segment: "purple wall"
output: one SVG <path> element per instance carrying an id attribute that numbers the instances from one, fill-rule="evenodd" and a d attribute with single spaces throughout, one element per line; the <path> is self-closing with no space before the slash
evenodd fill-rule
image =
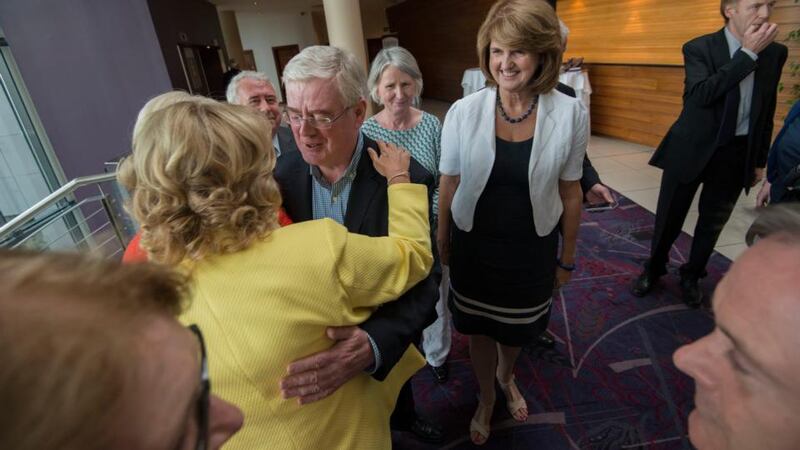
<path id="1" fill-rule="evenodd" d="M 146 0 L 1 0 L 0 5 L 0 23 L 28 90 L 57 156 L 68 178 L 104 172 L 103 162 L 130 151 L 130 136 L 137 112 L 149 98 L 172 88 Z"/>

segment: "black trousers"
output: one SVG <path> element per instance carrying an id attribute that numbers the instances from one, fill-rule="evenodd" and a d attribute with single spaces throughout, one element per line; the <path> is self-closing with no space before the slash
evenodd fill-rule
<path id="1" fill-rule="evenodd" d="M 401 388 L 395 408 L 390 419 L 391 429 L 404 430 L 411 426 L 416 418 L 415 402 L 413 394 L 411 379 L 409 379 Z"/>
<path id="2" fill-rule="evenodd" d="M 728 220 L 746 181 L 747 136 L 737 136 L 728 144 L 718 148 L 698 178 L 688 183 L 678 181 L 677 173 L 666 169 L 663 173 L 657 207 L 655 226 L 648 269 L 652 275 L 660 276 L 665 273 L 671 247 L 679 235 L 693 199 L 700 184 L 703 185 L 698 204 L 699 216 L 695 229 L 688 262 L 681 267 L 681 276 L 696 279 L 706 276 L 705 268 L 720 234 Z"/>
<path id="3" fill-rule="evenodd" d="M 402 387 L 399 393 L 395 408 L 390 418 L 390 428 L 398 430 L 407 430 L 413 423 L 417 417 L 412 385 L 412 379 L 409 379 Z M 416 346 L 419 351 L 422 352 L 419 343 L 422 337 L 421 334 L 412 345 Z"/>

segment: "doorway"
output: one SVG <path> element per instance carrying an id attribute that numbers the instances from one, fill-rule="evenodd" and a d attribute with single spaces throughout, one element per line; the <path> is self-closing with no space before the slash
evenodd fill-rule
<path id="1" fill-rule="evenodd" d="M 284 84 L 281 82 L 284 68 L 292 58 L 300 52 L 298 44 L 288 45 L 284 46 L 272 47 L 273 55 L 278 76 L 278 80 L 277 81 L 279 85 L 283 101 L 284 103 L 286 100 L 286 96 Z"/>
<path id="2" fill-rule="evenodd" d="M 208 96 L 222 101 L 225 96 L 225 88 L 224 79 L 225 63 L 223 54 L 220 48 L 215 46 L 178 44 L 178 48 L 182 66 L 187 83 L 188 90 L 192 94 Z"/>

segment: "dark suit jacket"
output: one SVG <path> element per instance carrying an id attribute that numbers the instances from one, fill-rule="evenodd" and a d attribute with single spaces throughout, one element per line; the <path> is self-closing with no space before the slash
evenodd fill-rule
<path id="1" fill-rule="evenodd" d="M 661 168 L 677 177 L 680 182 L 689 183 L 700 175 L 718 146 L 717 138 L 724 112 L 726 94 L 732 89 L 738 89 L 741 81 L 750 73 L 755 71 L 755 76 L 751 108 L 745 173 L 742 174 L 742 186 L 749 189 L 753 179 L 755 168 L 764 168 L 766 162 L 772 134 L 778 83 L 783 65 L 787 57 L 787 49 L 784 45 L 772 43 L 760 53 L 756 62 L 740 49 L 731 58 L 723 28 L 717 32 L 696 38 L 686 43 L 683 47 L 686 74 L 682 112 L 653 155 L 650 164 Z"/>
<path id="2" fill-rule="evenodd" d="M 287 127 L 279 126 L 277 130 L 277 135 L 279 144 L 281 151 L 281 156 L 287 153 L 292 152 L 297 152 L 298 150 L 293 134 L 291 129 Z"/>
<path id="3" fill-rule="evenodd" d="M 435 306 L 438 299 L 438 284 L 432 274 L 394 302 L 387 303 L 377 309 L 367 321 L 360 325 L 374 340 L 381 354 L 382 364 L 372 377 L 383 380 L 403 354 L 409 345 L 418 339 L 423 329 L 436 319 Z M 379 151 L 377 144 L 365 136 L 364 148 L 351 189 L 344 226 L 351 232 L 372 236 L 386 236 L 388 232 L 388 203 L 386 179 L 376 172 L 366 150 L 367 146 Z M 309 166 L 303 159 L 301 152 L 297 151 L 280 156 L 275 172 L 275 177 L 280 186 L 283 197 L 283 206 L 293 221 L 300 222 L 313 219 L 312 198 L 312 179 Z M 412 159 L 410 170 L 412 182 L 428 185 L 429 201 L 434 187 L 433 176 L 418 163 Z"/>

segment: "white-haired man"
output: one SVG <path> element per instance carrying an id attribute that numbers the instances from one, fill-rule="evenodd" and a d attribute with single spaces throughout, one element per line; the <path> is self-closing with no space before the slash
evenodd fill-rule
<path id="1" fill-rule="evenodd" d="M 796 382 L 800 374 L 800 359 L 797 354 L 800 343 L 800 294 L 797 288 L 800 277 L 800 208 L 795 204 L 784 204 L 767 209 L 757 221 L 761 239 L 739 257 L 717 286 L 712 301 L 716 326 L 710 334 L 677 350 L 673 358 L 677 367 L 696 381 L 695 407 L 688 417 L 689 438 L 698 450 L 758 449 L 763 450 L 794 450 L 800 446 L 800 385 Z"/>
<path id="2" fill-rule="evenodd" d="M 291 131 L 288 127 L 281 127 L 281 113 L 279 100 L 274 87 L 269 77 L 262 72 L 250 71 L 242 71 L 232 78 L 227 88 L 226 96 L 229 103 L 252 107 L 265 115 L 272 125 L 273 146 L 278 157 L 285 153 L 298 150 Z"/>
<path id="3" fill-rule="evenodd" d="M 311 46 L 296 55 L 283 70 L 287 96 L 285 119 L 289 122 L 299 150 L 280 158 L 274 175 L 280 185 L 286 211 L 295 222 L 328 217 L 346 226 L 350 232 L 373 236 L 388 235 L 388 202 L 385 179 L 377 175 L 367 154 L 368 147 L 378 151 L 378 145 L 360 132 L 366 113 L 366 73 L 354 56 L 338 48 L 326 46 Z M 376 310 L 369 319 L 357 327 L 330 328 L 327 336 L 336 342 L 330 349 L 292 363 L 281 385 L 285 397 L 298 397 L 302 403 L 312 402 L 325 397 L 358 374 L 367 371 L 377 380 L 383 380 L 411 343 L 418 341 L 424 328 L 435 320 L 435 305 L 438 298 L 438 282 L 430 275 L 406 294 Z M 410 380 L 401 390 L 392 419 L 392 429 L 412 431 L 420 440 L 439 443 L 443 437 L 441 430 L 416 416 Z M 409 174 L 411 182 L 427 184 L 430 198 L 434 184 L 433 175 L 412 159 Z M 367 403 L 377 399 L 364 399 Z"/>

